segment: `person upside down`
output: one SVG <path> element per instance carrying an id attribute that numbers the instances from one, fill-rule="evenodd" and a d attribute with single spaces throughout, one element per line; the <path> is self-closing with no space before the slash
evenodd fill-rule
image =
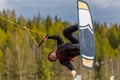
<path id="1" fill-rule="evenodd" d="M 44 39 L 45 42 L 47 39 L 53 39 L 57 41 L 57 50 L 55 50 L 48 54 L 48 57 L 49 61 L 53 62 L 57 60 L 59 60 L 60 63 L 65 66 L 70 70 L 71 70 L 71 74 L 74 78 L 76 74 L 76 71 L 74 67 L 70 62 L 73 58 L 79 55 L 80 55 L 80 53 L 79 40 L 73 36 L 73 32 L 77 31 L 78 30 L 78 26 L 77 25 L 73 25 L 73 26 L 68 27 L 64 29 L 63 33 L 64 35 L 70 42 L 64 43 L 62 39 L 59 35 L 54 35 L 48 36 L 45 38 Z"/>

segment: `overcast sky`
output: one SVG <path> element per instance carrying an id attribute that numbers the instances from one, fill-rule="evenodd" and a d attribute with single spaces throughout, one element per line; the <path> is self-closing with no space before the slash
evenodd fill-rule
<path id="1" fill-rule="evenodd" d="M 40 13 L 42 17 L 46 17 L 48 14 L 52 16 L 53 18 L 56 15 L 63 20 L 66 20 L 72 22 L 72 23 L 77 22 L 77 0 L 0 0 L 0 10 L 6 9 L 15 10 L 17 16 L 20 16 L 22 14 L 26 19 L 30 18 L 30 19 L 40 11 Z M 85 0 L 89 5 L 93 18 L 93 21 L 99 22 L 101 23 L 106 22 L 108 23 L 112 22 L 116 23 L 120 23 L 120 0 Z"/>

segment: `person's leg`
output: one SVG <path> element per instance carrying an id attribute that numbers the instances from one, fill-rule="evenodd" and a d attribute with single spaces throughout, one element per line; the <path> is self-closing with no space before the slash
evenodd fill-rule
<path id="1" fill-rule="evenodd" d="M 65 37 L 73 43 L 76 44 L 74 43 L 79 43 L 79 40 L 74 37 L 72 33 L 78 30 L 78 25 L 74 25 L 69 27 L 65 29 L 64 29 L 63 33 Z"/>

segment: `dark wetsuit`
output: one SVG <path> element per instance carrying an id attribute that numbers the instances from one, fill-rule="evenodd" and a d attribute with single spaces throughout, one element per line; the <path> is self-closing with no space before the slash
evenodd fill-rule
<path id="1" fill-rule="evenodd" d="M 80 55 L 79 40 L 74 37 L 72 33 L 78 30 L 78 26 L 76 25 L 72 26 L 71 26 L 65 29 L 63 32 L 64 36 L 71 42 L 65 43 L 64 43 L 61 37 L 57 35 L 48 36 L 48 39 L 53 39 L 57 40 L 57 45 L 58 47 L 56 51 L 57 55 L 57 57 L 62 65 L 66 66 L 67 68 L 71 70 L 75 70 L 74 66 L 70 63 L 70 59 L 71 60 L 76 56 Z"/>

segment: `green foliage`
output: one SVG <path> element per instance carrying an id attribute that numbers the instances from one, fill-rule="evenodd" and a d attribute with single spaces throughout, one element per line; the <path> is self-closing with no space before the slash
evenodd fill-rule
<path id="1" fill-rule="evenodd" d="M 6 34 L 0 27 L 0 48 L 3 48 L 5 46 L 7 38 Z"/>
<path id="2" fill-rule="evenodd" d="M 115 25 L 111 25 L 111 27 L 108 33 L 108 38 L 112 47 L 115 49 L 117 48 L 120 42 L 119 38 L 119 34 L 118 31 L 119 31 Z"/>
<path id="3" fill-rule="evenodd" d="M 18 24 L 19 24 L 23 27 L 25 27 L 26 23 L 26 21 L 22 15 L 18 18 Z"/>
<path id="4" fill-rule="evenodd" d="M 3 53 L 0 49 L 0 67 L 2 65 L 3 61 Z"/>
<path id="5" fill-rule="evenodd" d="M 60 62 L 53 63 L 49 62 L 47 58 L 49 52 L 56 50 L 56 41 L 52 40 L 48 40 L 42 44 L 42 46 L 38 49 L 34 42 L 31 38 L 26 31 L 21 29 L 15 28 L 17 26 L 2 20 L 0 20 L 0 80 L 62 80 L 66 80 L 65 76 L 69 76 L 67 74 L 68 70 L 65 71 L 66 68 L 61 66 L 59 63 Z M 105 70 L 105 69 L 101 62 L 103 61 L 107 61 L 109 59 L 114 59 L 119 55 L 120 51 L 120 25 L 116 24 L 111 24 L 109 28 L 106 24 L 104 24 L 94 23 L 95 38 L 96 54 L 96 59 L 100 64 L 100 66 L 95 69 L 95 76 L 99 77 L 105 74 L 103 74 L 100 72 Z M 41 19 L 40 13 L 36 16 L 34 16 L 32 20 L 26 20 L 22 15 L 16 19 L 15 11 L 5 10 L 2 12 L 0 12 L 0 16 L 5 18 L 15 23 L 17 23 L 21 25 L 23 27 L 25 26 L 30 29 L 38 31 L 42 33 L 47 33 L 50 35 L 55 35 L 53 34 L 59 35 L 63 38 L 64 42 L 65 42 L 69 41 L 63 36 L 63 30 L 70 25 L 70 23 L 66 21 L 61 21 L 61 19 L 56 16 L 55 17 L 53 20 L 49 14 L 46 19 L 42 18 Z M 40 42 L 44 35 L 43 34 L 39 34 L 32 32 L 31 33 L 33 37 L 34 37 L 37 42 Z M 76 63 L 77 64 L 79 63 L 79 59 Z M 107 60 L 106 58 L 107 55 Z M 117 62 L 116 65 L 118 64 Z M 90 79 L 93 80 L 95 79 Z"/>

